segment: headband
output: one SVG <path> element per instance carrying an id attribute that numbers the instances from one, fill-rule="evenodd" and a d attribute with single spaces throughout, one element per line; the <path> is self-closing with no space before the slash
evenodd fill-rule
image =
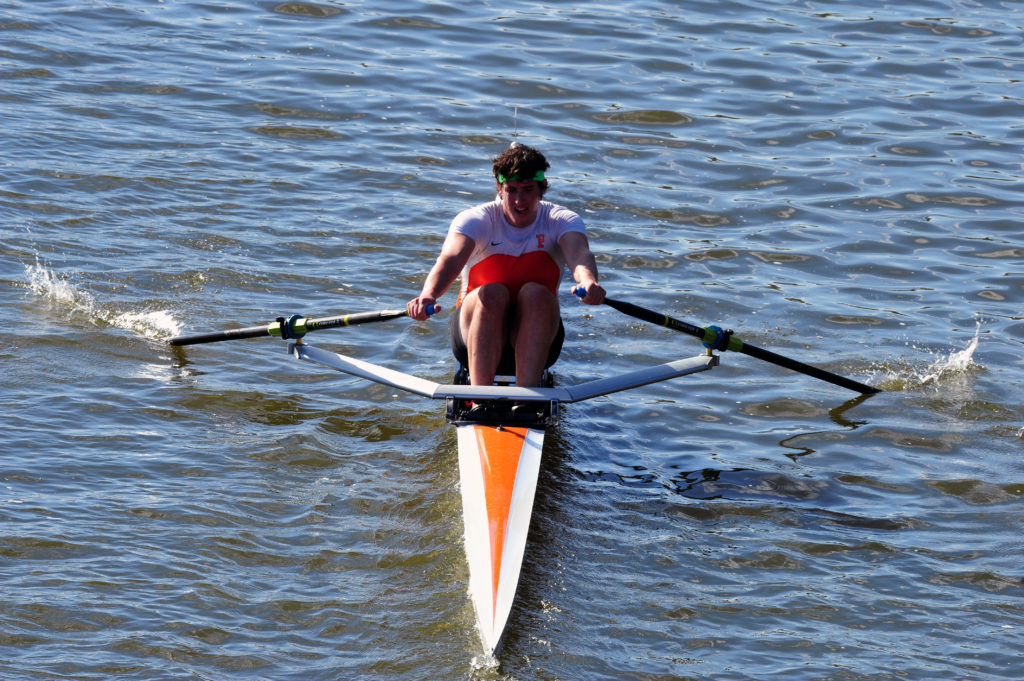
<path id="1" fill-rule="evenodd" d="M 498 172 L 497 177 L 499 184 L 504 184 L 509 181 L 525 181 L 519 174 L 514 174 L 508 177 Z M 540 182 L 545 181 L 545 174 L 543 170 L 538 170 L 531 179 Z"/>

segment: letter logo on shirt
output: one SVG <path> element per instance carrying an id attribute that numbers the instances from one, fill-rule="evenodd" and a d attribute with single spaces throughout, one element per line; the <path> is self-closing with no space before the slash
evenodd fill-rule
<path id="1" fill-rule="evenodd" d="M 544 248 L 545 236 L 544 234 L 537 234 L 538 249 L 542 249 Z"/>

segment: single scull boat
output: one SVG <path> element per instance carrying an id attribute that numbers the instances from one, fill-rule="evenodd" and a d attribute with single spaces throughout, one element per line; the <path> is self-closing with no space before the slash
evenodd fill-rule
<path id="1" fill-rule="evenodd" d="M 458 383 L 440 384 L 343 355 L 328 352 L 298 340 L 289 345 L 289 352 L 299 359 L 312 361 L 327 367 L 430 398 L 447 400 L 447 418 L 457 429 L 458 453 L 466 554 L 470 574 L 469 591 L 485 653 L 493 655 L 500 646 L 517 589 L 529 529 L 546 428 L 556 422 L 559 406 L 706 370 L 718 364 L 718 356 L 709 353 L 573 386 L 525 388 L 512 385 L 474 386 Z M 469 413 L 467 402 L 485 405 L 483 409 Z M 532 402 L 533 408 L 513 410 L 512 405 Z"/>

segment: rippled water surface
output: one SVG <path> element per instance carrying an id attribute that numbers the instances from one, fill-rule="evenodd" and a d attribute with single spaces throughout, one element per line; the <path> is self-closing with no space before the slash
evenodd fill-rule
<path id="1" fill-rule="evenodd" d="M 0 4 L 0 368 L 0 679 L 48 679 L 397 679 L 1020 680 L 1024 666 L 1024 227 L 1024 6 L 1017 2 L 591 2 L 505 3 L 15 0 Z M 455 211 L 491 197 L 490 160 L 515 138 L 543 149 L 552 162 L 550 197 L 585 216 L 609 294 L 692 322 L 733 328 L 745 341 L 884 389 L 871 398 L 732 352 L 711 372 L 571 406 L 548 436 L 527 557 L 505 647 L 496 660 L 481 656 L 466 588 L 455 442 L 440 405 L 295 362 L 271 338 L 171 349 L 172 335 L 257 325 L 294 312 L 314 316 L 399 307 L 416 293 Z M 564 385 L 702 352 L 699 342 L 603 308 L 583 308 L 564 295 L 568 342 L 556 370 Z M 448 381 L 447 312 L 424 324 L 402 321 L 321 332 L 310 342 L 434 380 Z"/>

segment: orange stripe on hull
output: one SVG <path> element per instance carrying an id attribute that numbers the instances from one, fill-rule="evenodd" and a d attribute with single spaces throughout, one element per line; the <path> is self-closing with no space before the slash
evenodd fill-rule
<path id="1" fill-rule="evenodd" d="M 502 558 L 513 493 L 523 446 L 528 428 L 510 428 L 474 427 L 481 461 L 489 527 L 492 569 L 492 612 L 496 610 L 501 571 Z"/>
<path id="2" fill-rule="evenodd" d="M 466 552 L 470 576 L 469 587 L 485 652 L 492 655 L 499 645 L 509 616 L 520 576 L 540 464 L 544 435 L 543 429 L 472 424 L 461 424 L 457 426 L 459 446 L 459 462 Z"/>

